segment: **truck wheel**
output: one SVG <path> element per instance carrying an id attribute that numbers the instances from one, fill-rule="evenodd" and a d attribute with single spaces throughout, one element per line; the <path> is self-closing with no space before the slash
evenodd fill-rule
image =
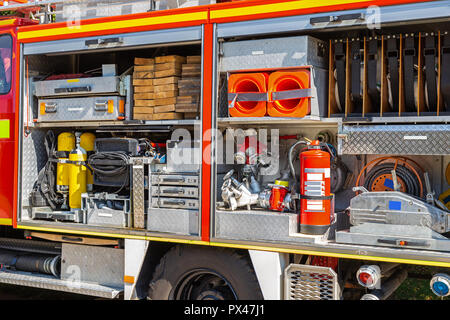
<path id="1" fill-rule="evenodd" d="M 175 246 L 161 260 L 155 270 L 149 286 L 148 299 L 153 300 L 263 300 L 262 294 L 257 280 L 249 261 L 243 256 L 232 250 L 227 250 L 220 248 Z"/>

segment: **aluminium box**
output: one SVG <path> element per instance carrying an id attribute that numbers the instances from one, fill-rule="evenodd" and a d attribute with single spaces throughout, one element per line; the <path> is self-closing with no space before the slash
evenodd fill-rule
<path id="1" fill-rule="evenodd" d="M 34 90 L 34 95 L 38 97 L 55 97 L 89 95 L 99 94 L 106 95 L 118 94 L 120 91 L 120 76 L 107 76 L 103 77 L 91 77 L 71 79 L 47 80 L 33 82 Z"/>
<path id="2" fill-rule="evenodd" d="M 228 42 L 223 43 L 222 51 L 223 55 L 220 62 L 220 72 L 226 72 L 243 70 L 285 68 L 310 66 L 323 69 L 328 69 L 328 45 L 324 41 L 308 36 L 296 36 L 294 37 L 288 37 Z"/>
<path id="3" fill-rule="evenodd" d="M 118 96 L 95 96 L 91 97 L 65 98 L 58 98 L 40 99 L 38 102 L 38 122 L 83 121 L 111 121 L 123 119 L 125 108 L 125 98 Z"/>

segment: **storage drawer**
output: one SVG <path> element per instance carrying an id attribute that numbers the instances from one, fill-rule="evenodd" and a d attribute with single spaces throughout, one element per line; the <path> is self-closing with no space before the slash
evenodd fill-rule
<path id="1" fill-rule="evenodd" d="M 159 174 L 153 174 L 151 177 L 151 181 L 152 185 L 167 185 L 190 186 L 198 186 L 199 184 L 199 179 L 198 175 L 181 175 Z"/>
<path id="2" fill-rule="evenodd" d="M 169 186 L 152 186 L 152 196 L 160 196 L 179 197 L 194 198 L 198 198 L 199 195 L 197 187 L 191 187 Z"/>
<path id="3" fill-rule="evenodd" d="M 106 121 L 117 120 L 124 116 L 125 110 L 125 100 L 123 97 L 115 96 L 103 96 L 99 97 L 68 98 L 52 99 L 39 99 L 38 122 L 78 121 Z"/>
<path id="4" fill-rule="evenodd" d="M 199 207 L 199 200 L 197 199 L 175 198 L 156 197 L 152 198 L 152 208 L 170 208 L 191 209 L 198 209 Z"/>
<path id="5" fill-rule="evenodd" d="M 89 225 L 93 225 L 111 227 L 126 227 L 130 226 L 130 199 L 124 199 L 114 198 L 108 199 L 104 199 L 97 197 L 90 197 L 82 196 L 82 209 L 86 216 L 86 223 Z"/>
<path id="6" fill-rule="evenodd" d="M 155 232 L 159 232 L 172 233 L 186 235 L 199 235 L 199 212 L 196 210 L 172 209 L 166 209 L 150 208 L 147 219 L 147 230 Z"/>
<path id="7" fill-rule="evenodd" d="M 116 76 L 108 76 L 104 77 L 96 77 L 72 79 L 50 80 L 34 82 L 34 86 L 35 90 L 34 94 L 38 97 L 70 96 L 76 95 L 111 94 L 118 94 L 120 90 L 120 78 Z"/>

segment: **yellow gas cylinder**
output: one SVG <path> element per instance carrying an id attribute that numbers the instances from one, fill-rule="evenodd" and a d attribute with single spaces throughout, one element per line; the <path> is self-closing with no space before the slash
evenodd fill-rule
<path id="1" fill-rule="evenodd" d="M 89 153 L 94 151 L 95 143 L 95 136 L 93 133 L 85 132 L 87 133 L 83 133 L 80 137 L 80 145 L 86 152 L 88 156 L 90 154 Z M 91 171 L 89 170 L 88 169 L 86 173 L 87 177 L 87 191 L 90 192 L 93 190 L 93 175 Z"/>
<path id="2" fill-rule="evenodd" d="M 80 163 L 70 163 L 69 182 L 69 207 L 72 209 L 81 209 L 81 198 L 82 193 L 86 193 L 87 189 L 87 168 Z M 85 150 L 81 148 L 77 138 L 77 145 L 76 149 L 72 150 L 69 155 L 69 160 L 72 162 L 86 162 L 87 158 L 87 154 Z"/>
<path id="3" fill-rule="evenodd" d="M 71 151 L 75 148 L 75 135 L 70 132 L 64 132 L 59 134 L 57 142 L 58 160 L 68 160 L 68 156 Z M 70 165 L 62 163 L 57 163 L 56 176 L 56 187 L 58 192 L 63 193 L 67 193 L 69 189 L 69 171 Z"/>

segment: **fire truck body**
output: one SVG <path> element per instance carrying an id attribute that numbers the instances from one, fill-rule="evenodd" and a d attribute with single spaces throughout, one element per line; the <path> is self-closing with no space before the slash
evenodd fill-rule
<path id="1" fill-rule="evenodd" d="M 387 299 L 408 276 L 422 266 L 430 267 L 431 290 L 440 297 L 448 294 L 450 257 L 448 200 L 445 192 L 449 187 L 449 134 L 446 78 L 448 1 L 328 1 L 325 6 L 309 1 L 255 1 L 251 0 L 45 24 L 19 18 L 0 21 L 0 52 L 5 72 L 1 100 L 0 143 L 4 176 L 0 183 L 0 224 L 4 225 L 5 238 L 0 239 L 0 256 L 4 261 L 0 282 L 114 298 L 123 293 L 124 299 Z M 301 101 L 305 115 L 289 116 L 290 101 Z M 244 115 L 260 106 L 269 110 L 262 116 Z M 25 251 L 29 260 L 17 265 L 8 265 Z M 437 77 L 431 81 L 430 68 Z"/>

